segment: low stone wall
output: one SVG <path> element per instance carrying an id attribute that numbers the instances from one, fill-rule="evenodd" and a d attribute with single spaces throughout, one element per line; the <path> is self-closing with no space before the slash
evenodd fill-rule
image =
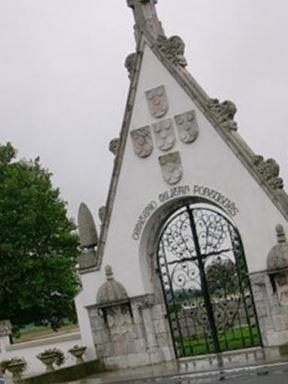
<path id="1" fill-rule="evenodd" d="M 24 358 L 27 363 L 27 368 L 24 375 L 33 375 L 42 373 L 45 371 L 45 367 L 39 360 L 36 356 L 41 352 L 42 352 L 46 349 L 55 348 L 59 348 L 65 355 L 65 360 L 64 367 L 74 365 L 76 360 L 67 351 L 76 344 L 81 345 L 81 337 L 79 332 L 74 332 L 72 333 L 64 334 L 57 336 L 26 342 L 19 343 L 10 345 L 6 342 L 2 342 L 0 337 L 0 360 L 10 359 L 14 357 L 19 357 Z"/>
<path id="2" fill-rule="evenodd" d="M 88 377 L 97 373 L 105 371 L 105 366 L 101 361 L 97 360 L 91 360 L 91 361 L 69 367 L 64 368 L 57 370 L 53 372 L 43 374 L 25 379 L 21 382 L 24 384 L 44 384 L 67 383 L 73 381 L 80 380 Z"/>

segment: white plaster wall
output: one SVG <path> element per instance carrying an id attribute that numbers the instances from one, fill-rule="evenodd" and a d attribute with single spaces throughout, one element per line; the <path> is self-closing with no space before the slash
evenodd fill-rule
<path id="1" fill-rule="evenodd" d="M 82 291 L 75 299 L 75 303 L 77 315 L 78 322 L 81 334 L 81 338 L 83 343 L 83 345 L 87 346 L 87 355 L 88 359 L 91 359 L 96 358 L 96 354 L 93 339 L 92 331 L 87 309 L 84 307 L 86 307 L 86 303 L 84 299 Z"/>
<path id="2" fill-rule="evenodd" d="M 7 346 L 1 350 L 0 356 L 0 360 L 10 359 L 14 357 L 20 357 L 24 358 L 27 363 L 27 368 L 24 374 L 29 376 L 39 374 L 45 372 L 45 366 L 38 360 L 36 356 L 41 352 L 42 352 L 46 349 L 55 348 L 59 348 L 65 355 L 65 363 L 61 367 L 69 366 L 75 364 L 75 359 L 67 351 L 75 345 L 85 345 L 82 342 L 81 337 L 79 332 L 76 333 L 58 336 L 27 342 L 20 343 Z"/>
<path id="3" fill-rule="evenodd" d="M 92 359 L 97 358 L 96 354 L 90 321 L 88 313 L 87 306 L 92 305 L 96 303 L 97 290 L 105 281 L 105 274 L 100 271 L 92 271 L 92 272 L 81 275 L 82 290 L 78 294 L 75 299 L 75 303 L 78 321 L 80 329 L 83 345 L 87 346 L 87 358 Z"/>
<path id="4" fill-rule="evenodd" d="M 159 121 L 150 115 L 145 97 L 145 91 L 164 84 L 169 100 L 169 110 L 164 119 L 195 109 L 200 131 L 198 139 L 193 144 L 183 144 L 178 139 L 176 145 L 170 152 L 179 151 L 181 155 L 184 172 L 183 180 L 178 185 L 189 185 L 192 191 L 195 184 L 202 185 L 218 191 L 235 203 L 239 211 L 234 220 L 241 234 L 246 253 L 249 270 L 254 271 L 265 269 L 267 254 L 276 241 L 275 234 L 275 226 L 281 222 L 287 229 L 287 224 L 284 218 L 267 196 L 206 119 L 192 101 L 154 55 L 148 46 L 146 47 L 131 122 L 130 131 Z M 138 158 L 134 152 L 130 136 L 128 137 L 108 234 L 104 255 L 102 270 L 99 275 L 91 275 L 93 283 L 86 276 L 83 281 L 89 292 L 93 284 L 93 301 L 98 288 L 104 280 L 104 267 L 107 263 L 112 265 L 117 280 L 124 284 L 130 296 L 140 295 L 146 293 L 139 260 L 139 241 L 132 240 L 132 234 L 138 218 L 144 208 L 152 199 L 160 206 L 158 195 L 171 187 L 163 180 L 158 160 L 158 156 L 165 154 L 158 149 L 154 140 L 154 150 L 151 156 L 145 159 Z M 86 303 L 90 300 L 87 295 Z"/>

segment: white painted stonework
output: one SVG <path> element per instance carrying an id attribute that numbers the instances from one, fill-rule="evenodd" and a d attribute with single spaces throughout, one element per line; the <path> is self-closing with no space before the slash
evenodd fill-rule
<path id="1" fill-rule="evenodd" d="M 275 242 L 274 233 L 275 226 L 279 223 L 286 225 L 286 220 L 263 191 L 207 120 L 146 45 L 136 98 L 130 127 L 130 131 L 147 125 L 151 125 L 158 121 L 150 115 L 145 97 L 145 91 L 163 84 L 166 89 L 169 100 L 169 110 L 167 117 L 173 118 L 177 115 L 195 109 L 200 132 L 198 138 L 193 144 L 182 144 L 178 138 L 173 151 L 178 150 L 181 155 L 184 172 L 183 177 L 179 185 L 184 186 L 189 185 L 192 197 L 195 186 L 203 186 L 220 192 L 234 202 L 239 211 L 232 219 L 240 231 L 244 245 L 249 269 L 252 272 L 266 269 L 266 256 Z M 111 264 L 118 280 L 122 282 L 131 296 L 152 293 L 146 290 L 145 271 L 141 270 L 140 258 L 145 257 L 140 250 L 141 241 L 133 241 L 133 232 L 138 219 L 144 209 L 152 201 L 157 203 L 157 207 L 161 209 L 159 195 L 173 187 L 166 184 L 162 177 L 157 157 L 163 154 L 155 146 L 152 155 L 144 160 L 135 155 L 131 140 L 128 135 L 127 143 L 119 180 L 104 257 L 104 264 Z M 97 288 L 104 282 L 104 277 L 100 271 L 95 279 L 93 292 L 90 291 L 92 303 L 95 299 Z"/>
<path id="2" fill-rule="evenodd" d="M 97 358 L 103 360 L 107 368 L 123 368 L 150 365 L 192 355 L 194 367 L 207 369 L 207 362 L 216 369 L 221 359 L 221 368 L 225 367 L 225 361 L 247 363 L 264 356 L 274 358 L 288 342 L 288 245 L 284 234 L 288 229 L 288 198 L 283 190 L 276 163 L 262 161 L 260 169 L 255 162 L 255 155 L 236 131 L 237 125 L 234 119 L 236 108 L 232 102 L 220 103 L 209 98 L 185 69 L 184 44 L 178 36 L 167 38 L 157 17 L 155 8 L 156 0 L 145 1 L 129 0 L 128 4 L 133 10 L 136 21 L 137 54 L 130 54 L 127 66 L 131 83 L 120 139 L 114 139 L 110 148 L 116 156 L 106 207 L 102 211 L 100 240 L 88 208 L 82 203 L 79 218 L 82 254 L 79 260 L 79 270 L 82 288 L 75 300 L 80 332 L 33 342 L 11 345 L 7 334 L 0 335 L 0 359 L 23 356 L 28 363 L 28 374 L 40 373 L 44 370 L 36 355 L 47 348 L 60 347 L 66 354 L 66 367 L 75 363 L 67 351 L 76 344 L 86 346 L 85 359 L 90 360 Z M 174 300 L 173 308 L 167 298 L 169 291 L 162 276 L 159 246 L 162 229 L 169 218 L 179 209 L 187 205 L 202 208 L 210 208 L 224 219 L 230 238 L 229 248 L 218 253 L 233 254 L 234 279 L 238 281 L 237 290 L 220 295 L 215 287 L 213 293 L 203 279 L 208 264 L 200 260 L 217 255 L 217 246 L 210 255 L 197 249 L 196 240 L 198 235 L 191 210 L 187 209 L 193 246 L 189 248 L 187 240 L 183 242 L 188 262 L 197 266 L 199 274 L 189 289 L 181 287 L 185 297 L 190 291 L 188 301 Z M 249 330 L 251 345 L 241 344 L 245 351 L 232 351 L 237 347 L 217 348 L 217 340 L 229 327 L 244 339 L 242 332 Z M 185 341 L 209 342 L 214 343 L 215 351 L 208 348 L 209 358 L 202 351 L 185 355 Z M 226 325 L 229 316 L 232 322 L 226 328 L 216 327 L 216 313 L 222 304 Z M 246 258 L 232 240 L 231 227 L 239 245 L 242 241 Z M 181 333 L 185 327 L 179 324 L 183 317 L 190 327 L 185 336 Z M 183 119 L 189 125 L 180 132 L 178 125 Z M 231 303 L 237 303 L 237 312 L 226 310 Z M 183 267 L 183 250 L 175 261 Z M 244 313 L 244 324 L 235 319 Z M 258 342 L 254 342 L 252 330 L 257 333 Z M 272 268 L 268 268 L 267 257 L 269 253 Z M 166 265 L 166 280 L 170 271 Z M 180 342 L 183 353 L 180 357 L 179 348 Z M 179 323 L 175 332 L 176 317 Z M 196 332 L 202 327 L 202 334 Z M 178 312 L 183 316 L 179 321 Z"/>
<path id="3" fill-rule="evenodd" d="M 107 365 L 122 367 L 144 365 L 175 358 L 169 325 L 165 314 L 166 310 L 159 279 L 155 276 L 155 264 L 158 239 L 156 235 L 170 213 L 186 201 L 209 205 L 228 219 L 238 229 L 242 239 L 256 304 L 264 346 L 277 346 L 288 339 L 288 324 L 282 324 L 287 310 L 279 308 L 267 279 L 266 260 L 268 253 L 275 244 L 275 227 L 281 223 L 286 231 L 288 224 L 285 215 L 263 185 L 252 174 L 228 144 L 236 138 L 239 148 L 253 157 L 253 153 L 231 127 L 230 137 L 224 139 L 202 111 L 200 102 L 185 90 L 150 47 L 148 38 L 141 48 L 143 55 L 137 74 L 138 78 L 130 91 L 136 95 L 131 106 L 128 102 L 127 115 L 132 107 L 129 125 L 120 138 L 120 148 L 113 177 L 118 179 L 112 200 L 107 203 L 112 212 L 106 223 L 108 229 L 103 241 L 101 253 L 101 266 L 82 273 L 81 278 L 83 288 L 76 299 L 76 304 L 82 339 L 90 354 L 104 359 Z M 110 309 L 123 308 L 123 320 L 130 309 L 131 318 L 126 333 L 117 328 L 113 335 L 109 329 L 109 322 L 105 317 L 109 311 L 97 305 L 96 298 L 98 290 L 106 281 L 104 268 L 107 264 L 111 266 L 116 280 L 126 289 L 130 302 L 122 304 L 112 303 Z M 194 129 L 187 141 L 179 134 L 175 118 L 189 112 L 195 114 Z M 166 164 L 165 156 L 170 155 L 182 162 L 173 177 L 168 179 L 161 168 Z M 150 104 L 151 97 L 157 97 L 157 92 L 163 104 L 157 113 Z M 271 320 L 276 310 L 279 317 L 280 328 L 272 324 Z M 142 133 L 147 140 L 145 148 L 141 152 Z M 168 111 L 163 98 L 163 87 L 168 101 Z M 171 140 L 165 144 L 161 140 L 167 138 Z M 174 126 L 171 132 L 171 120 Z"/>

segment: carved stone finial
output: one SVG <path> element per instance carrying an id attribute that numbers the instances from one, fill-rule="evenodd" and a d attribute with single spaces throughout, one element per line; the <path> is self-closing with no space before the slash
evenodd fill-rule
<path id="1" fill-rule="evenodd" d="M 271 271 L 276 271 L 279 269 L 287 268 L 288 266 L 288 244 L 286 240 L 286 237 L 285 232 L 283 226 L 279 224 L 276 227 L 277 240 L 277 244 L 274 246 L 272 248 L 268 255 L 267 260 L 267 269 Z"/>
<path id="2" fill-rule="evenodd" d="M 94 220 L 92 215 L 89 209 L 85 203 L 81 203 L 79 208 L 78 215 L 78 224 L 80 241 L 81 247 L 85 248 L 89 248 L 94 247 L 98 245 L 98 237 L 96 228 Z"/>
<path id="3" fill-rule="evenodd" d="M 286 236 L 283 225 L 279 224 L 276 226 L 276 230 L 277 238 L 279 244 L 282 243 L 286 243 Z"/>
<path id="4" fill-rule="evenodd" d="M 234 120 L 234 118 L 237 112 L 237 108 L 235 104 L 231 101 L 227 100 L 221 103 L 220 103 L 218 99 L 210 99 L 208 102 L 208 107 L 215 116 L 219 123 L 222 127 L 227 129 L 230 131 L 236 131 L 238 128 L 237 124 Z"/>
<path id="5" fill-rule="evenodd" d="M 173 36 L 169 38 L 168 38 L 163 35 L 159 35 L 157 39 L 157 45 L 162 53 L 166 56 L 167 59 L 176 65 L 183 67 L 187 66 L 187 62 L 184 56 L 185 46 L 185 45 L 182 39 L 178 36 Z"/>
<path id="6" fill-rule="evenodd" d="M 115 138 L 111 140 L 109 144 L 109 151 L 116 156 L 119 148 L 120 140 L 119 138 Z"/>
<path id="7" fill-rule="evenodd" d="M 157 4 L 157 0 L 127 0 L 127 4 L 133 10 L 135 21 L 135 33 L 136 41 L 138 41 L 142 31 L 148 32 L 150 36 L 156 39 L 159 35 L 163 35 L 164 33 L 161 23 L 158 18 L 155 5 Z"/>
<path id="8" fill-rule="evenodd" d="M 271 159 L 264 160 L 263 156 L 256 155 L 253 159 L 253 162 L 259 173 L 262 177 L 274 190 L 283 189 L 284 185 L 283 180 L 280 176 L 279 178 L 280 171 L 280 167 L 275 160 L 270 158 Z"/>
<path id="9" fill-rule="evenodd" d="M 125 66 L 128 72 L 129 78 L 130 79 L 132 79 L 132 76 L 134 72 L 134 70 L 136 66 L 137 57 L 137 53 L 135 52 L 128 55 L 125 61 Z"/>
<path id="10" fill-rule="evenodd" d="M 106 277 L 106 281 L 99 289 L 97 293 L 97 303 L 98 305 L 105 304 L 114 303 L 118 301 L 127 300 L 128 298 L 127 292 L 123 285 L 116 280 L 115 281 L 111 265 L 106 265 L 105 270 Z"/>
<path id="11" fill-rule="evenodd" d="M 278 224 L 276 227 L 277 240 L 277 244 L 273 246 L 269 253 L 267 257 L 267 269 L 268 273 L 274 293 L 277 293 L 278 298 L 280 306 L 288 306 L 288 243 L 287 243 L 284 229 L 282 225 Z"/>
<path id="12" fill-rule="evenodd" d="M 107 281 L 115 279 L 114 278 L 114 276 L 112 268 L 110 265 L 106 265 L 105 268 L 105 272 Z"/>

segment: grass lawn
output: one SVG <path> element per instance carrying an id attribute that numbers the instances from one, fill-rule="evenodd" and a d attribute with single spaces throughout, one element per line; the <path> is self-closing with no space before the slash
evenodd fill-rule
<path id="1" fill-rule="evenodd" d="M 260 334 L 257 327 L 253 326 L 250 330 L 249 327 L 244 327 L 232 328 L 228 329 L 224 332 L 220 330 L 217 335 L 221 351 L 225 351 L 241 349 L 259 346 L 261 345 L 261 339 Z M 196 337 L 190 339 L 184 338 L 182 344 L 181 341 L 176 341 L 176 347 L 179 351 L 179 356 L 193 356 L 211 353 L 215 353 L 216 352 L 214 344 L 212 338 L 211 334 L 205 338 L 204 336 L 196 338 Z"/>
<path id="2" fill-rule="evenodd" d="M 69 325 L 65 325 L 62 327 L 56 332 L 55 332 L 49 327 L 36 327 L 24 329 L 20 331 L 20 337 L 16 338 L 13 338 L 13 343 L 15 344 L 23 342 L 31 341 L 55 336 L 59 336 L 63 334 L 75 332 L 77 332 L 79 329 L 78 325 L 70 324 Z"/>

